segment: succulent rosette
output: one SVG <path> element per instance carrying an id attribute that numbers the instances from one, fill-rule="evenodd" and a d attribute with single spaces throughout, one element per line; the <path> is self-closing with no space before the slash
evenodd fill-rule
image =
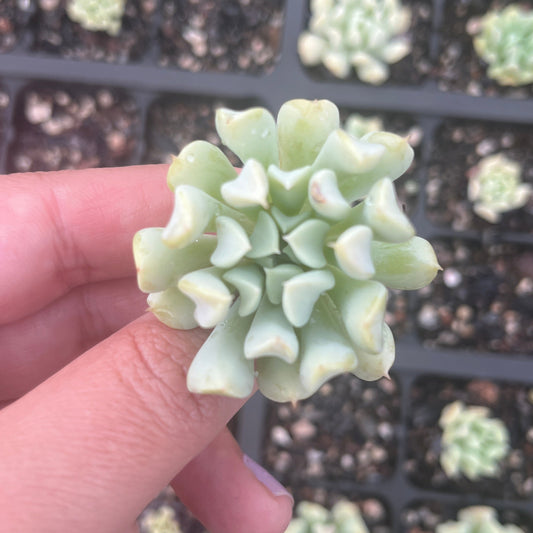
<path id="1" fill-rule="evenodd" d="M 201 140 L 187 145 L 170 165 L 167 182 L 175 197 L 174 209 L 166 228 L 144 228 L 134 237 L 134 252 L 140 289 L 148 293 L 148 307 L 161 321 L 173 328 L 215 328 L 196 355 L 188 372 L 187 383 L 190 391 L 244 397 L 252 393 L 255 377 L 264 396 L 277 401 L 292 401 L 310 396 L 329 378 L 348 371 L 365 380 L 374 380 L 387 375 L 395 356 L 393 335 L 384 321 L 388 289 L 417 289 L 431 282 L 440 267 L 430 243 L 415 235 L 415 230 L 398 203 L 392 182 L 410 166 L 414 153 L 405 139 L 387 132 L 372 132 L 358 140 L 339 128 L 339 110 L 330 101 L 291 100 L 282 106 L 276 119 L 265 109 L 257 107 L 242 111 L 218 109 L 215 124 L 222 142 L 240 158 L 244 166 L 237 171 L 219 148 Z"/>
<path id="2" fill-rule="evenodd" d="M 449 521 L 436 526 L 436 533 L 525 533 L 524 530 L 513 524 L 508 524 L 504 525 L 499 522 L 496 509 L 488 506 L 479 505 L 461 509 L 458 514 L 458 521 Z"/>

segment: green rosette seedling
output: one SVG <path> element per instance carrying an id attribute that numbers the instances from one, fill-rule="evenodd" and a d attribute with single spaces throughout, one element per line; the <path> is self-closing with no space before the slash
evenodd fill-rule
<path id="1" fill-rule="evenodd" d="M 458 521 L 451 521 L 437 525 L 436 529 L 436 533 L 525 533 L 522 529 L 513 524 L 503 525 L 498 521 L 497 513 L 494 508 L 486 506 L 472 506 L 460 510 L 458 514 Z"/>
<path id="2" fill-rule="evenodd" d="M 531 185 L 521 182 L 522 165 L 507 158 L 504 153 L 484 157 L 476 166 L 469 171 L 468 198 L 474 205 L 473 209 L 476 214 L 491 223 L 499 223 L 502 213 L 523 207 L 528 202 L 533 189 Z"/>
<path id="3" fill-rule="evenodd" d="M 481 406 L 466 406 L 460 401 L 456 401 L 443 408 L 439 422 L 443 431 L 441 443 L 442 448 L 440 458 L 441 466 L 448 477 L 457 478 L 462 474 L 474 482 L 482 477 L 493 477 L 499 475 L 499 463 L 507 454 L 509 450 L 509 435 L 507 429 L 501 420 L 488 417 L 490 413 L 489 409 Z"/>
<path id="4" fill-rule="evenodd" d="M 140 524 L 142 533 L 183 533 L 181 528 L 177 520 L 176 514 L 174 510 L 170 505 L 164 504 L 158 508 L 145 511 L 140 520 Z"/>
<path id="5" fill-rule="evenodd" d="M 134 253 L 140 289 L 148 293 L 148 308 L 167 325 L 176 328 L 215 328 L 190 365 L 187 382 L 190 391 L 244 397 L 252 392 L 255 377 L 264 396 L 277 401 L 293 401 L 311 396 L 327 379 L 346 371 L 368 381 L 387 375 L 395 357 L 394 340 L 384 318 L 389 287 L 396 289 L 417 289 L 429 283 L 440 269 L 432 246 L 418 235 L 398 204 L 392 182 L 410 166 L 414 152 L 405 139 L 390 133 L 376 131 L 358 140 L 339 128 L 339 109 L 329 101 L 292 100 L 282 106 L 276 119 L 263 107 L 239 111 L 218 109 L 215 124 L 222 142 L 244 162 L 239 173 L 219 148 L 202 140 L 188 144 L 173 161 L 168 171 L 168 184 L 175 197 L 174 209 L 166 227 L 141 229 L 134 238 Z"/>
<path id="6" fill-rule="evenodd" d="M 468 31 L 474 35 L 474 48 L 476 52 L 488 65 L 487 75 L 503 86 L 519 86 L 528 84 L 533 82 L 533 11 L 516 4 L 512 4 L 499 11 L 490 11 L 482 17 L 469 21 Z"/>
<path id="7" fill-rule="evenodd" d="M 301 34 L 298 41 L 298 53 L 304 66 L 316 66 L 321 64 L 337 78 L 347 78 L 353 67 L 362 81 L 375 85 L 382 84 L 389 76 L 389 65 L 398 62 L 411 52 L 411 44 L 406 34 L 411 24 L 411 11 L 398 0 L 311 0 L 311 14 L 308 29 Z"/>
<path id="8" fill-rule="evenodd" d="M 66 9 L 67 14 L 71 20 L 78 23 L 85 29 L 91 31 L 104 31 L 113 36 L 117 35 L 121 29 L 122 19 L 125 8 L 125 0 L 69 0 Z"/>
<path id="9" fill-rule="evenodd" d="M 345 500 L 341 500 L 334 505 L 330 511 L 321 505 L 316 503 L 305 501 L 300 502 L 296 508 L 296 516 L 291 522 L 284 533 L 369 533 L 369 532 L 357 506 L 353 503 L 349 502 Z"/>

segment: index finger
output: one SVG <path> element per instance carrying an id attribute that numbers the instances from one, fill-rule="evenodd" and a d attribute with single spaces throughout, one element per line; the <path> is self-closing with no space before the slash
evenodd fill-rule
<path id="1" fill-rule="evenodd" d="M 148 165 L 117 168 L 72 170 L 58 172 L 15 174 L 0 177 L 0 197 L 2 201 L 0 212 L 0 324 L 10 322 L 35 311 L 75 286 L 85 283 L 125 277 L 135 272 L 131 248 L 132 239 L 135 232 L 145 226 L 160 226 L 166 223 L 172 207 L 172 196 L 167 189 L 165 177 L 169 165 Z"/>

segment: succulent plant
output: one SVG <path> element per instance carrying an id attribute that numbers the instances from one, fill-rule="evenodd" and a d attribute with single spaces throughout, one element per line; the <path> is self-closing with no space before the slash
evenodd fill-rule
<path id="1" fill-rule="evenodd" d="M 477 53 L 488 65 L 488 76 L 496 80 L 499 84 L 509 86 L 518 86 L 533 83 L 533 11 L 525 9 L 517 4 L 512 4 L 499 11 L 490 11 L 482 17 L 469 22 L 468 28 L 471 33 L 475 34 L 474 41 L 474 48 Z"/>
<path id="2" fill-rule="evenodd" d="M 316 66 L 322 63 L 337 78 L 347 78 L 353 66 L 362 81 L 373 84 L 381 84 L 389 77 L 389 64 L 396 63 L 411 52 L 411 44 L 406 35 L 411 21 L 411 11 L 398 0 L 311 0 L 311 14 L 308 29 L 301 34 L 298 41 L 298 53 L 303 64 L 307 66 Z"/>
<path id="3" fill-rule="evenodd" d="M 440 416 L 439 424 L 443 430 L 441 443 L 442 449 L 440 458 L 441 466 L 448 477 L 455 478 L 463 474 L 473 482 L 483 476 L 492 477 L 499 473 L 499 462 L 507 455 L 509 448 L 509 433 L 501 420 L 488 417 L 490 413 L 488 408 L 480 406 L 466 406 L 460 401 L 455 401 L 444 408 Z"/>
<path id="4" fill-rule="evenodd" d="M 496 510 L 494 508 L 486 506 L 470 506 L 459 511 L 458 516 L 459 520 L 456 522 L 450 521 L 436 526 L 436 533 L 525 533 L 522 529 L 515 525 L 503 525 L 499 523 Z"/>
<path id="5" fill-rule="evenodd" d="M 520 182 L 522 168 L 520 164 L 507 158 L 503 153 L 484 157 L 469 173 L 468 198 L 474 205 L 473 209 L 477 215 L 492 223 L 499 223 L 502 213 L 522 207 L 528 202 L 533 189 L 531 185 Z"/>
<path id="6" fill-rule="evenodd" d="M 85 29 L 91 31 L 104 31 L 113 36 L 119 33 L 125 8 L 125 0 L 70 0 L 66 7 L 67 14 L 71 20 L 78 23 Z"/>
<path id="7" fill-rule="evenodd" d="M 182 533 L 182 529 L 178 523 L 175 511 L 170 505 L 164 504 L 158 508 L 145 511 L 140 519 L 140 523 L 143 533 Z"/>
<path id="8" fill-rule="evenodd" d="M 366 117 L 357 113 L 351 113 L 345 121 L 344 130 L 355 137 L 360 138 L 369 133 L 383 130 L 383 122 L 381 118 L 377 116 Z"/>
<path id="9" fill-rule="evenodd" d="M 300 502 L 296 508 L 296 516 L 291 522 L 284 533 L 369 533 L 365 523 L 360 514 L 358 507 L 354 504 L 345 500 L 341 500 L 334 505 L 330 511 L 321 505 L 316 503 L 305 501 Z"/>
<path id="10" fill-rule="evenodd" d="M 373 132 L 359 140 L 340 130 L 338 109 L 329 101 L 292 100 L 282 105 L 276 121 L 268 111 L 258 107 L 239 112 L 220 108 L 216 115 L 216 128 L 223 143 L 245 163 L 239 173 L 219 148 L 200 140 L 187 145 L 170 165 L 167 181 L 175 197 L 174 209 L 166 228 L 144 228 L 133 238 L 139 288 L 148 293 L 149 309 L 168 326 L 185 329 L 198 326 L 215 329 L 193 359 L 186 379 L 190 391 L 244 397 L 252 392 L 255 376 L 262 394 L 276 401 L 292 401 L 310 396 L 328 379 L 342 372 L 350 372 L 362 379 L 374 380 L 386 375 L 395 357 L 393 336 L 384 319 L 388 288 L 417 289 L 431 282 L 439 267 L 432 245 L 418 236 L 397 202 L 392 181 L 408 169 L 414 153 L 404 138 L 385 132 Z"/>

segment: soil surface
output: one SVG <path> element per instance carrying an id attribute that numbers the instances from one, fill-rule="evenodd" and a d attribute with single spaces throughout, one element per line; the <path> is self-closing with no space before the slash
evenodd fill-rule
<path id="1" fill-rule="evenodd" d="M 279 55 L 283 22 L 284 0 L 232 0 L 221 2 L 210 0 L 181 1 L 163 0 L 162 7 L 162 22 L 159 30 L 160 48 L 159 63 L 164 66 L 176 66 L 182 69 L 195 72 L 202 70 L 225 72 L 226 71 L 244 71 L 255 74 L 267 73 L 272 69 Z"/>
<path id="2" fill-rule="evenodd" d="M 402 4 L 411 8 L 412 16 L 411 28 L 409 34 L 412 45 L 412 52 L 397 63 L 390 65 L 390 77 L 383 85 L 417 85 L 422 83 L 428 76 L 432 69 L 432 63 L 430 57 L 430 49 L 429 45 L 432 25 L 432 12 L 433 8 L 431 0 L 403 0 Z M 303 67 L 314 79 L 340 82 L 344 81 L 332 75 L 324 66 L 320 65 L 316 67 Z M 349 82 L 360 81 L 354 69 L 345 81 Z M 307 29 L 310 13 L 309 8 L 304 19 L 301 31 Z"/>
<path id="3" fill-rule="evenodd" d="M 382 379 L 376 382 L 366 382 L 347 374 L 338 377 L 325 384 L 311 398 L 299 402 L 294 406 L 287 404 L 271 404 L 266 426 L 266 438 L 263 465 L 283 483 L 295 488 L 314 480 L 331 481 L 342 479 L 370 483 L 385 479 L 393 473 L 397 457 L 397 428 L 395 424 L 399 415 L 400 395 L 396 380 Z"/>
<path id="4" fill-rule="evenodd" d="M 0 154 L 3 147 L 3 143 L 5 142 L 8 131 L 8 126 L 6 122 L 7 115 L 8 109 L 10 102 L 10 98 L 9 94 L 6 89 L 0 85 Z"/>
<path id="5" fill-rule="evenodd" d="M 481 380 L 453 380 L 442 377 L 424 376 L 417 379 L 410 391 L 411 405 L 409 415 L 407 459 L 404 468 L 411 481 L 421 488 L 482 497 L 489 497 L 503 499 L 532 499 L 533 492 L 533 388 L 523 385 Z M 495 478 L 486 478 L 476 481 L 471 481 L 463 476 L 456 479 L 449 479 L 441 468 L 439 459 L 440 455 L 442 431 L 438 424 L 443 407 L 457 400 L 461 400 L 467 405 L 487 406 L 491 412 L 491 417 L 501 419 L 509 431 L 511 451 L 502 462 L 500 475 Z"/>
<path id="6" fill-rule="evenodd" d="M 30 84 L 19 94 L 15 110 L 15 138 L 9 150 L 7 167 L 9 172 L 16 172 L 127 165 L 131 163 L 133 155 L 138 148 L 140 132 L 139 116 L 135 101 L 124 92 L 110 89 L 71 86 L 67 89 L 62 85 L 44 84 Z"/>
<path id="7" fill-rule="evenodd" d="M 533 355 L 533 248 L 510 244 L 494 244 L 483 246 L 476 241 L 435 241 L 433 244 L 443 271 L 430 285 L 419 291 L 419 308 L 417 314 L 418 331 L 427 347 L 467 348 L 474 350 Z"/>
<path id="8" fill-rule="evenodd" d="M 30 17 L 34 10 L 34 0 L 1 0 L 0 5 L 0 53 L 8 51 L 14 48 L 21 39 L 23 31 Z"/>
<path id="9" fill-rule="evenodd" d="M 528 8 L 533 8 L 533 2 L 525 0 L 455 0 L 446 0 L 440 36 L 441 40 L 439 63 L 436 73 L 440 89 L 447 91 L 451 90 L 465 92 L 473 95 L 498 96 L 506 96 L 516 98 L 523 98 L 533 95 L 533 84 L 520 87 L 506 87 L 500 85 L 486 75 L 486 65 L 474 50 L 472 37 L 467 31 L 467 24 L 472 18 L 482 16 L 492 9 L 499 10 L 512 3 L 518 3 Z"/>
<path id="10" fill-rule="evenodd" d="M 502 214 L 501 221 L 497 224 L 490 223 L 473 212 L 472 205 L 467 196 L 469 170 L 476 166 L 483 157 L 500 153 L 522 165 L 521 182 L 533 184 L 533 130 L 532 126 L 472 121 L 447 120 L 437 129 L 431 152 L 426 189 L 427 217 L 436 225 L 450 227 L 457 231 L 469 230 L 502 232 L 506 230 L 533 234 L 533 193 L 525 206 Z"/>
<path id="11" fill-rule="evenodd" d="M 123 17 L 121 30 L 116 36 L 112 36 L 103 31 L 88 31 L 68 17 L 65 10 L 67 0 L 38 0 L 38 9 L 32 20 L 32 25 L 34 38 L 32 46 L 33 51 L 43 52 L 59 55 L 66 58 L 85 60 L 97 60 L 121 63 L 138 60 L 149 50 L 146 43 L 150 43 L 150 24 L 153 13 L 157 6 L 157 0 L 127 0 Z"/>

